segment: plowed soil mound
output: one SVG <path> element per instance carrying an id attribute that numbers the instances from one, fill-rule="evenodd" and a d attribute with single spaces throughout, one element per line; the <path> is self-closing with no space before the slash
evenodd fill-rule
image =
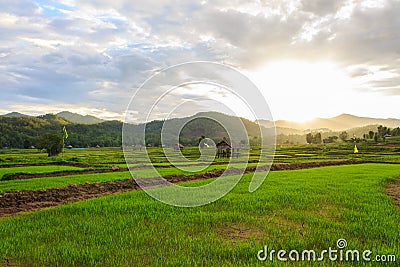
<path id="1" fill-rule="evenodd" d="M 30 190 L 13 192 L 0 195 L 0 216 L 8 215 L 23 211 L 28 211 L 36 209 L 59 205 L 67 203 L 100 196 L 108 195 L 113 193 L 129 191 L 139 189 L 136 183 L 132 178 L 127 180 L 98 183 L 88 183 L 77 185 L 70 185 L 66 187 L 41 190 Z"/>

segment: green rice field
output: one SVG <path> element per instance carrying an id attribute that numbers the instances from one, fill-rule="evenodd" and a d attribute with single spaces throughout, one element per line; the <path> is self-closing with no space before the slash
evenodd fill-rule
<path id="1" fill-rule="evenodd" d="M 372 148 L 362 154 L 352 154 L 350 148 L 340 146 L 329 149 L 316 146 L 283 146 L 277 148 L 274 164 L 301 162 L 360 160 L 370 159 L 371 163 L 296 170 L 270 171 L 262 186 L 251 194 L 248 189 L 252 173 L 245 174 L 235 188 L 221 199 L 205 206 L 188 208 L 170 206 L 155 200 L 141 190 L 137 190 L 89 199 L 49 208 L 0 217 L 0 266 L 285 266 L 289 263 L 278 260 L 276 252 L 272 259 L 259 260 L 257 256 L 266 246 L 270 250 L 301 251 L 315 250 L 317 259 L 324 249 L 337 249 L 337 240 L 345 239 L 347 243 L 344 253 L 348 250 L 371 250 L 370 261 L 329 260 L 328 255 L 320 261 L 310 259 L 290 261 L 295 266 L 397 266 L 400 259 L 400 208 L 392 198 L 387 195 L 385 189 L 388 183 L 398 181 L 400 176 L 400 162 L 396 148 L 390 147 L 380 150 Z M 0 195 L 23 190 L 40 190 L 65 187 L 71 184 L 95 183 L 129 179 L 132 175 L 125 169 L 115 172 L 101 172 L 113 165 L 126 169 L 121 148 L 97 149 L 67 151 L 64 160 L 57 158 L 47 158 L 39 152 L 29 150 L 1 151 L 0 158 L 3 163 L 0 169 L 0 176 L 12 173 L 36 173 L 39 177 L 21 180 L 0 181 Z M 159 165 L 154 164 L 160 175 L 190 174 L 226 169 L 227 159 L 218 160 L 198 172 L 196 163 L 187 164 L 185 172 L 173 166 L 163 158 L 159 148 L 153 148 Z M 83 169 L 75 166 L 55 165 L 33 166 L 29 164 L 40 162 L 44 164 L 58 162 L 63 163 L 78 162 L 97 172 L 56 176 L 52 177 L 50 173 Z M 130 168 L 136 168 L 135 175 L 142 178 L 152 178 L 149 166 L 138 157 L 138 162 L 130 163 Z M 258 150 L 254 148 L 247 163 L 236 163 L 232 166 L 255 166 Z M 213 179 L 185 182 L 184 186 L 199 186 L 209 182 Z M 376 257 L 384 257 L 388 262 L 376 263 Z M 10 167 L 14 162 L 23 166 Z"/>

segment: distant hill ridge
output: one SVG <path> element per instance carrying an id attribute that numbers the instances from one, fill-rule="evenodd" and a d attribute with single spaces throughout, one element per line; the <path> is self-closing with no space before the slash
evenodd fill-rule
<path id="1" fill-rule="evenodd" d="M 91 115 L 82 115 L 75 113 L 74 113 L 67 111 L 63 111 L 56 114 L 55 115 L 68 121 L 73 123 L 82 124 L 89 124 L 87 125 L 101 123 L 105 121 L 105 120 L 96 117 Z M 12 112 L 0 116 L 9 117 L 41 117 L 39 116 L 31 116 L 17 112 Z"/>
<path id="2" fill-rule="evenodd" d="M 275 121 L 275 126 L 287 132 L 299 133 L 303 131 L 309 131 L 321 129 L 321 130 L 342 131 L 354 128 L 358 128 L 373 125 L 384 125 L 391 128 L 400 127 L 400 119 L 392 118 L 385 119 L 381 118 L 361 117 L 345 113 L 331 118 L 315 118 L 315 119 L 303 122 L 297 122 L 286 120 L 279 120 Z M 82 115 L 67 111 L 63 111 L 56 114 L 58 116 L 70 122 L 80 124 L 95 124 L 107 121 L 91 115 Z M 34 117 L 27 115 L 18 112 L 13 112 L 0 116 L 11 117 Z M 272 121 L 260 120 L 257 122 L 268 129 L 273 126 Z M 199 114 L 207 115 L 207 113 L 213 114 L 217 114 L 217 112 L 200 112 Z M 230 116 L 223 113 L 223 117 Z"/>
<path id="3" fill-rule="evenodd" d="M 84 124 L 95 124 L 104 122 L 106 120 L 103 120 L 94 116 L 88 115 L 82 115 L 74 113 L 68 111 L 64 111 L 56 114 L 58 116 L 67 120 L 73 123 Z"/>
<path id="4" fill-rule="evenodd" d="M 285 128 L 288 133 L 288 129 L 292 129 L 293 133 L 300 131 L 309 131 L 321 129 L 335 131 L 342 131 L 354 128 L 358 128 L 363 127 L 370 125 L 383 125 L 391 128 L 400 127 L 400 119 L 389 118 L 389 119 L 376 118 L 364 117 L 359 117 L 354 115 L 348 114 L 342 114 L 336 117 L 328 118 L 316 118 L 312 120 L 304 122 L 296 122 L 284 120 L 279 120 L 275 121 L 275 125 L 278 129 L 281 128 Z M 267 127 L 271 125 L 271 121 L 260 120 L 259 124 Z"/>
<path id="5" fill-rule="evenodd" d="M 8 113 L 4 115 L 1 116 L 10 117 L 29 117 L 31 116 L 27 115 L 17 112 L 10 112 L 12 113 Z"/>

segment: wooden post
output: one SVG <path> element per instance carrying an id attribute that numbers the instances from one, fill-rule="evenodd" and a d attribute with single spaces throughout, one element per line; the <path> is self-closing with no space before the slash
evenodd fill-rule
<path id="1" fill-rule="evenodd" d="M 64 149 L 65 145 L 64 134 L 63 132 L 62 141 L 62 160 L 64 160 Z"/>

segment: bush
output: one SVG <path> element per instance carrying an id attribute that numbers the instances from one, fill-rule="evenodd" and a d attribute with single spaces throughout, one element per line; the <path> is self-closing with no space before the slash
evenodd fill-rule
<path id="1" fill-rule="evenodd" d="M 49 158 L 51 156 L 55 156 L 59 155 L 62 151 L 63 147 L 63 138 L 61 134 L 56 134 L 48 133 L 42 136 L 41 136 L 38 142 L 37 147 L 39 149 L 45 149 L 48 154 Z"/>

